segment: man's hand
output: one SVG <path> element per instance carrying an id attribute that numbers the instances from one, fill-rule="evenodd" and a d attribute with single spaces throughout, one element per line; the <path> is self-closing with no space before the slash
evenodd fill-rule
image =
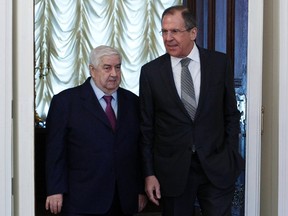
<path id="1" fill-rule="evenodd" d="M 144 211 L 142 210 L 144 209 L 146 205 L 148 200 L 147 201 L 147 196 L 142 194 L 139 194 L 138 197 L 138 212 Z"/>
<path id="2" fill-rule="evenodd" d="M 159 200 L 161 197 L 160 189 L 160 185 L 156 177 L 154 176 L 149 176 L 145 178 L 145 190 L 148 197 L 150 201 L 159 206 Z"/>
<path id="3" fill-rule="evenodd" d="M 61 194 L 57 194 L 53 195 L 47 196 L 46 201 L 46 205 L 45 203 L 46 210 L 49 210 L 50 208 L 51 213 L 56 214 L 60 213 L 61 211 L 63 200 L 63 195 Z"/>

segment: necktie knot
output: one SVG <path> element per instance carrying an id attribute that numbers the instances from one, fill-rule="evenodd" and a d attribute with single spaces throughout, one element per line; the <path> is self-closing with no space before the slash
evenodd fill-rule
<path id="1" fill-rule="evenodd" d="M 104 98 L 104 99 L 108 106 L 109 103 L 110 104 L 111 104 L 112 96 L 110 95 L 106 95 L 102 97 Z"/>
<path id="2" fill-rule="evenodd" d="M 181 63 L 182 68 L 183 67 L 187 67 L 189 64 L 191 60 L 190 58 L 185 58 L 180 61 Z"/>

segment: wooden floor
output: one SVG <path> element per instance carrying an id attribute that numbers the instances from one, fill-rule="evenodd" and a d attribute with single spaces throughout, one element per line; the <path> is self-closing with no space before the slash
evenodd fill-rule
<path id="1" fill-rule="evenodd" d="M 49 213 L 51 212 L 45 210 L 45 202 L 44 198 L 39 198 L 38 196 L 38 200 L 37 198 L 36 203 L 35 216 L 55 216 L 55 214 Z M 161 210 L 159 207 L 155 206 L 150 203 L 146 206 L 146 207 L 143 212 L 137 214 L 134 216 L 161 216 Z M 56 216 L 61 216 L 61 214 L 59 214 Z"/>
<path id="2" fill-rule="evenodd" d="M 134 215 L 137 216 L 161 216 L 161 213 L 159 212 L 143 212 L 145 213 L 141 213 Z M 43 213 L 38 212 L 35 216 L 55 216 L 55 214 L 52 214 L 48 212 L 41 212 Z M 58 214 L 58 216 L 61 216 L 61 214 Z"/>
<path id="3" fill-rule="evenodd" d="M 133 216 L 161 216 L 161 208 L 156 206 L 151 203 L 148 203 L 148 204 L 144 210 L 144 211 Z M 51 214 L 50 212 L 45 210 L 44 204 L 44 200 L 38 200 L 37 202 L 36 200 L 36 205 L 35 216 L 55 216 L 55 214 Z M 197 216 L 201 216 L 200 210 L 197 208 L 195 208 L 194 215 Z M 61 216 L 61 214 L 58 214 L 58 216 Z"/>
<path id="4" fill-rule="evenodd" d="M 161 216 L 161 213 L 159 212 L 141 212 L 143 213 L 139 213 L 134 216 Z M 55 216 L 55 214 L 50 213 L 43 208 L 43 210 L 37 211 L 35 215 L 36 216 Z M 61 216 L 61 214 L 58 214 L 58 216 Z"/>
<path id="5" fill-rule="evenodd" d="M 142 212 L 144 213 L 139 213 L 134 216 L 161 216 L 161 213 L 159 212 Z M 41 212 L 38 211 L 35 215 L 36 216 L 55 216 L 55 214 L 50 213 L 47 211 L 44 210 Z M 58 214 L 58 216 L 61 216 L 61 214 Z"/>
<path id="6" fill-rule="evenodd" d="M 141 213 L 134 215 L 137 216 L 161 216 L 161 213 L 159 212 L 153 212 L 155 213 L 149 212 L 151 213 L 147 212 L 145 213 Z M 39 213 L 39 212 L 34 216 L 55 216 L 55 214 L 52 214 L 48 212 Z M 58 214 L 58 216 L 61 216 L 61 214 Z"/>

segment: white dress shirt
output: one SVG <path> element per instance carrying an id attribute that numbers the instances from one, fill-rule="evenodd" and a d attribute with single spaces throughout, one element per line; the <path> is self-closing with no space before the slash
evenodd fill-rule
<path id="1" fill-rule="evenodd" d="M 193 48 L 187 57 L 191 59 L 191 60 L 188 66 L 191 76 L 193 80 L 195 94 L 196 100 L 197 105 L 198 105 L 200 92 L 201 78 L 200 58 L 199 51 L 195 43 L 194 44 Z M 180 98 L 181 98 L 181 62 L 180 62 L 182 58 L 178 58 L 171 56 L 171 63 L 175 85 Z"/>
<path id="2" fill-rule="evenodd" d="M 97 98 L 104 111 L 105 111 L 107 105 L 103 97 L 104 95 L 105 97 L 105 94 L 102 90 L 97 87 L 92 78 L 91 76 L 90 83 Z M 110 96 L 112 96 L 111 105 L 114 111 L 116 118 L 117 118 L 118 103 L 117 102 L 118 98 L 117 95 L 117 91 L 116 91 Z"/>

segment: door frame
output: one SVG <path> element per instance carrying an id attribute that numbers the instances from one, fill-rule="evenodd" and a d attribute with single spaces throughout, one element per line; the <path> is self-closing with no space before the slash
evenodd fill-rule
<path id="1" fill-rule="evenodd" d="M 13 0 L 13 61 L 13 115 L 13 149 L 14 179 L 13 183 L 14 201 L 13 211 L 15 216 L 27 215 L 31 216 L 35 216 L 35 186 L 34 179 L 35 175 L 34 168 L 35 164 L 34 163 L 34 1 Z"/>
<path id="2" fill-rule="evenodd" d="M 245 215 L 247 216 L 251 215 L 258 216 L 260 215 L 260 181 L 261 159 L 261 140 L 262 106 L 262 63 L 263 41 L 263 0 L 255 0 L 251 1 L 248 1 L 248 37 L 247 70 L 247 120 L 246 129 L 247 133 L 246 140 L 246 170 L 245 175 L 246 179 L 245 188 Z"/>
<path id="3" fill-rule="evenodd" d="M 15 215 L 19 215 L 19 208 L 23 215 L 35 215 L 34 192 L 34 64 L 34 55 L 33 28 L 34 24 L 33 19 L 33 1 L 14 0 L 15 8 L 13 12 L 17 15 L 14 23 L 15 47 L 13 50 L 13 63 L 16 67 L 13 88 L 15 92 L 16 107 L 15 111 L 14 140 L 15 145 L 14 154 L 15 174 L 17 178 L 15 189 L 16 198 L 15 203 Z M 260 203 L 260 175 L 261 137 L 262 73 L 263 19 L 263 0 L 254 0 L 248 2 L 248 47 L 247 70 L 247 121 L 246 154 L 246 179 L 245 202 L 245 215 L 259 215 Z M 6 169 L 12 169 L 12 164 L 6 164 Z M 9 203 L 9 196 L 2 198 L 7 203 Z M 3 177 L 0 177 L 1 182 Z"/>
<path id="4" fill-rule="evenodd" d="M 1 31 L 0 38 L 0 82 L 0 192 L 0 215 L 12 215 L 12 171 L 13 164 L 12 161 L 12 1 L 1 0 L 0 15 L 0 27 Z"/>

